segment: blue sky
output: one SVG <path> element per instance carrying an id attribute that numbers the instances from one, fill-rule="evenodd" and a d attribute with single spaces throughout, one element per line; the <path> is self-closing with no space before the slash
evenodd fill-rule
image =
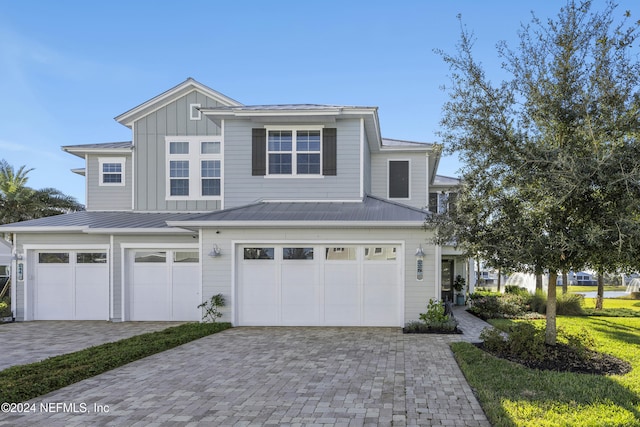
<path id="1" fill-rule="evenodd" d="M 84 180 L 69 169 L 85 166 L 80 158 L 62 152 L 59 146 L 131 140 L 130 130 L 112 119 L 190 77 L 244 104 L 308 103 L 378 106 L 383 137 L 438 143 L 437 133 L 442 107 L 447 98 L 441 87 L 448 83 L 448 69 L 432 49 L 440 48 L 453 53 L 460 31 L 456 14 L 461 13 L 464 23 L 477 35 L 476 55 L 497 81 L 500 71 L 495 44 L 502 39 L 514 45 L 520 24 L 529 22 L 533 10 L 539 18 L 555 17 L 564 1 L 465 0 L 431 1 L 324 0 L 320 1 L 258 1 L 234 0 L 146 1 L 0 0 L 0 156 L 13 165 L 33 168 L 28 185 L 35 188 L 54 187 L 84 203 Z M 454 176 L 459 166 L 454 156 L 442 160 L 439 173 Z M 640 14 L 636 0 L 620 0 L 618 12 L 630 9 L 637 20 Z M 597 0 L 594 7 L 601 8 L 605 0 Z"/>

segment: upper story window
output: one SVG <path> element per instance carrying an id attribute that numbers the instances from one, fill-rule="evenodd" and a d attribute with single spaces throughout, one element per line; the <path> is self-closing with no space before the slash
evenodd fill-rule
<path id="1" fill-rule="evenodd" d="M 457 195 L 457 193 L 453 192 L 443 192 L 437 193 L 432 191 L 429 195 L 429 204 L 428 208 L 430 212 L 439 213 L 445 213 L 454 208 Z"/>
<path id="2" fill-rule="evenodd" d="M 390 160 L 388 166 L 388 197 L 398 199 L 410 199 L 410 165 L 408 160 Z"/>
<path id="3" fill-rule="evenodd" d="M 106 157 L 106 158 L 98 158 L 99 166 L 99 186 L 125 186 L 125 158 Z"/>
<path id="4" fill-rule="evenodd" d="M 267 146 L 268 154 L 268 175 L 320 175 L 321 171 L 321 130 L 268 130 L 268 142 Z"/>
<path id="5" fill-rule="evenodd" d="M 216 136 L 212 137 L 166 137 L 167 151 L 167 199 L 179 200 L 196 199 L 220 199 L 222 195 L 222 176 L 223 158 L 221 137 Z"/>
<path id="6" fill-rule="evenodd" d="M 257 128 L 252 130 L 252 175 L 282 177 L 286 176 L 301 177 L 318 177 L 337 174 L 337 136 L 335 128 L 324 128 L 320 126 L 278 127 L 269 126 L 265 128 Z"/>

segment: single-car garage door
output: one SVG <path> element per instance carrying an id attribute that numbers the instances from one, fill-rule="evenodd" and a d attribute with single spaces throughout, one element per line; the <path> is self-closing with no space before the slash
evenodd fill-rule
<path id="1" fill-rule="evenodd" d="M 129 315 L 126 320 L 141 321 L 196 321 L 201 320 L 201 311 L 197 306 L 201 303 L 200 296 L 200 285 L 199 252 L 195 250 L 136 250 L 130 252 L 129 262 L 130 278 L 128 285 L 128 301 Z"/>
<path id="2" fill-rule="evenodd" d="M 109 269 L 106 251 L 79 251 L 42 251 L 35 254 L 36 260 L 34 294 L 34 320 L 109 320 Z"/>
<path id="3" fill-rule="evenodd" d="M 284 325 L 307 326 L 401 326 L 401 272 L 398 245 L 383 244 L 373 245 L 262 245 L 241 245 L 238 250 L 238 324 L 271 326 Z"/>

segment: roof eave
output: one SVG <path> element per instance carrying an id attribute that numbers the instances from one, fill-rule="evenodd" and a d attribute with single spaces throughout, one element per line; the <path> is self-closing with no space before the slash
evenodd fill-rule
<path id="1" fill-rule="evenodd" d="M 226 220 L 218 221 L 212 220 L 210 221 L 168 221 L 167 224 L 172 227 L 182 227 L 195 229 L 209 227 L 221 227 L 264 228 L 409 228 L 422 227 L 425 221 L 288 221 L 284 220 L 266 221 L 246 221 L 238 220 L 230 221 Z"/>

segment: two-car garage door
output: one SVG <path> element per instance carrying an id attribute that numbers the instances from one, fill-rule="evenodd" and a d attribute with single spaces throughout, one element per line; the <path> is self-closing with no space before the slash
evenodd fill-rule
<path id="1" fill-rule="evenodd" d="M 400 246 L 385 244 L 373 245 L 324 245 L 306 244 L 276 245 L 263 244 L 259 245 L 243 245 L 238 248 L 238 324 L 273 326 L 279 325 L 312 326 L 401 326 L 401 275 Z"/>

